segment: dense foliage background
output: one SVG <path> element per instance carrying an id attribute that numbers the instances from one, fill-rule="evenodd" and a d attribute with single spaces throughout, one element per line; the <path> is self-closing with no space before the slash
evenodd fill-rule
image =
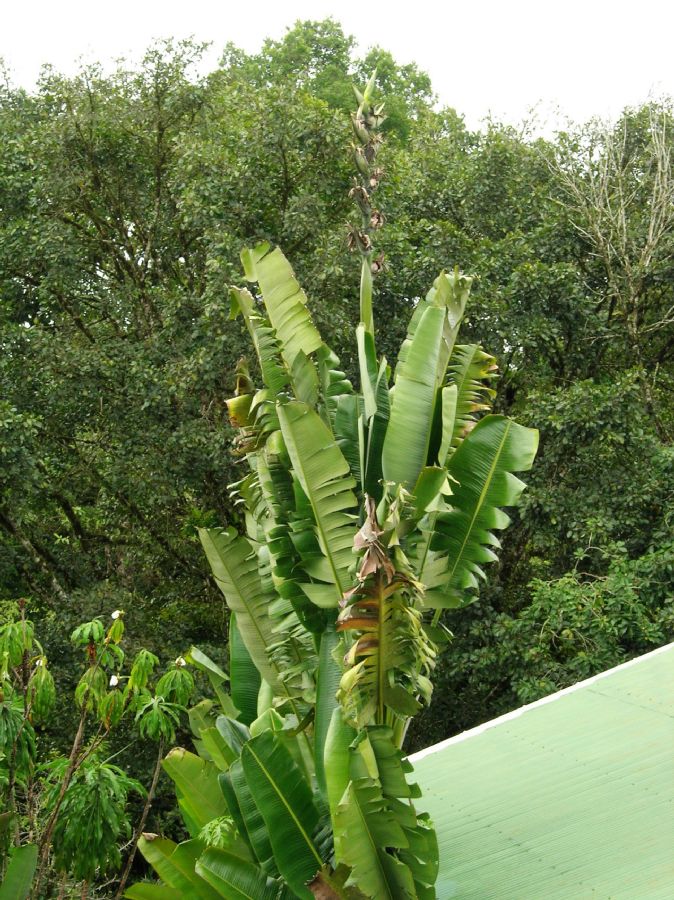
<path id="1" fill-rule="evenodd" d="M 499 359 L 498 408 L 541 430 L 541 450 L 499 565 L 474 606 L 446 617 L 456 636 L 440 667 L 433 707 L 414 724 L 409 749 L 428 744 L 672 639 L 674 628 L 674 406 L 674 196 L 672 106 L 667 101 L 628 111 L 608 130 L 593 122 L 545 141 L 497 123 L 470 133 L 455 110 L 436 108 L 428 76 L 377 48 L 360 59 L 337 24 L 302 23 L 252 57 L 228 46 L 218 69 L 202 79 L 193 73 L 201 48 L 185 43 L 153 47 L 140 65 L 108 74 L 91 66 L 71 80 L 47 69 L 34 93 L 0 86 L 0 617 L 27 595 L 53 667 L 74 684 L 82 666 L 67 647 L 67 634 L 83 619 L 125 608 L 128 634 L 167 659 L 196 642 L 221 661 L 226 660 L 227 618 L 195 538 L 196 526 L 238 521 L 225 485 L 236 477 L 224 400 L 233 390 L 235 361 L 249 349 L 240 324 L 229 321 L 225 285 L 240 280 L 239 250 L 262 238 L 281 246 L 298 272 L 320 329 L 352 377 L 359 263 L 347 250 L 351 82 L 361 83 L 375 65 L 388 113 L 380 203 L 388 221 L 380 239 L 387 265 L 378 282 L 375 317 L 388 328 L 384 351 L 391 361 L 416 297 L 425 293 L 439 269 L 454 266 L 478 275 L 463 339 L 477 339 Z M 47 734 L 58 746 L 70 713 L 66 709 Z"/>

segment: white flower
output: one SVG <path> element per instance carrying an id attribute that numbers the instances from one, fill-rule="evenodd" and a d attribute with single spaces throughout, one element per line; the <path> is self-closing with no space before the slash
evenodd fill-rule
<path id="1" fill-rule="evenodd" d="M 123 613 L 123 611 L 121 610 L 116 610 L 111 614 L 111 618 L 114 620 L 118 619 Z"/>
<path id="2" fill-rule="evenodd" d="M 119 684 L 119 680 L 118 676 L 113 674 L 110 678 L 109 681 L 109 686 L 111 687 L 115 687 Z"/>
<path id="3" fill-rule="evenodd" d="M 181 656 L 179 656 L 175 661 L 176 668 L 177 667 L 183 667 L 187 665 L 186 660 Z"/>
<path id="4" fill-rule="evenodd" d="M 40 667 L 44 665 L 43 659 L 42 658 L 38 658 L 36 661 L 35 665 L 36 667 Z"/>

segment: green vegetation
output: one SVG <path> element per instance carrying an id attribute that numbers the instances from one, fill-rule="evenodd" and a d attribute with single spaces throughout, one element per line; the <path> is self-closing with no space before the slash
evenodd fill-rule
<path id="1" fill-rule="evenodd" d="M 0 622 L 13 617 L 10 601 L 30 596 L 30 612 L 58 687 L 55 711 L 39 729 L 39 761 L 68 754 L 79 716 L 68 701 L 81 675 L 68 638 L 80 621 L 125 608 L 132 656 L 145 646 L 163 659 L 177 657 L 195 643 L 234 676 L 241 663 L 218 589 L 202 560 L 196 529 L 227 523 L 241 532 L 246 518 L 226 487 L 243 476 L 229 450 L 234 435 L 225 400 L 238 385 L 232 374 L 251 344 L 242 316 L 229 320 L 228 286 L 239 281 L 239 252 L 262 241 L 282 247 L 306 292 L 313 322 L 351 382 L 360 385 L 352 325 L 359 320 L 358 276 L 343 224 L 362 231 L 362 214 L 348 198 L 351 86 L 377 65 L 379 90 L 387 109 L 376 202 L 387 218 L 371 262 L 378 271 L 373 306 L 378 351 L 395 367 L 411 313 L 443 267 L 476 274 L 460 340 L 490 348 L 500 375 L 489 383 L 495 411 L 541 431 L 540 451 L 502 553 L 476 603 L 441 617 L 455 638 L 434 669 L 434 702 L 413 719 L 404 748 L 415 749 L 672 639 L 673 383 L 674 379 L 672 109 L 668 102 L 626 111 L 612 128 L 592 122 L 547 141 L 492 123 L 481 133 L 469 132 L 455 110 L 435 110 L 428 78 L 378 50 L 355 60 L 352 43 L 333 22 L 301 24 L 253 57 L 229 47 L 218 69 L 202 80 L 190 74 L 200 48 L 188 45 L 154 47 L 140 66 L 106 74 L 93 66 L 71 80 L 47 70 L 34 94 L 0 87 Z M 109 737 L 108 756 L 148 788 L 155 772 L 157 744 L 150 732 L 124 751 L 134 732 L 128 716 Z M 162 779 L 148 827 L 182 840 Z M 236 707 L 256 715 L 255 698 L 235 696 Z M 143 803 L 128 818 L 137 824 Z"/>
<path id="2" fill-rule="evenodd" d="M 500 507 L 515 505 L 525 485 L 513 474 L 531 468 L 539 435 L 503 416 L 484 415 L 493 396 L 494 360 L 477 346 L 456 343 L 473 279 L 442 271 L 412 313 L 393 378 L 385 357 L 376 357 L 372 278 L 382 269 L 372 241 L 384 221 L 375 204 L 381 176 L 377 163 L 381 142 L 382 107 L 372 103 L 373 75 L 353 117 L 356 176 L 351 193 L 362 215 L 362 225 L 350 228 L 349 243 L 361 255 L 360 322 L 356 330 L 360 391 L 356 392 L 313 323 L 305 296 L 282 252 L 264 243 L 242 253 L 245 275 L 258 291 L 230 288 L 232 316 L 242 315 L 256 354 L 263 385 L 256 391 L 244 358 L 237 364 L 236 395 L 226 403 L 237 433 L 234 452 L 247 463 L 245 476 L 230 486 L 233 501 L 244 511 L 245 535 L 232 528 L 200 528 L 201 543 L 230 611 L 231 694 L 240 705 L 237 719 L 208 710 L 195 730 L 201 760 L 183 750 L 172 751 L 167 761 L 191 840 L 157 855 L 161 843 L 145 839 L 140 848 L 167 888 L 179 890 L 187 873 L 193 897 L 287 896 L 337 898 L 434 898 L 439 861 L 436 835 L 429 817 L 414 808 L 421 791 L 405 777 L 413 771 L 401 751 L 411 717 L 431 701 L 433 668 L 450 635 L 438 625 L 440 612 L 473 602 L 483 563 L 496 561 L 497 535 L 511 521 Z M 189 852 L 189 872 L 175 861 Z"/>
<path id="3" fill-rule="evenodd" d="M 99 618 L 81 624 L 71 634 L 71 641 L 84 657 L 84 668 L 74 693 L 78 720 L 74 735 L 61 734 L 62 741 L 72 740 L 66 755 L 49 754 L 45 731 L 57 704 L 57 687 L 32 622 L 27 618 L 25 601 L 20 601 L 16 616 L 0 628 L 0 803 L 0 868 L 7 891 L 13 900 L 27 895 L 27 884 L 32 897 L 49 896 L 50 885 L 58 879 L 61 895 L 69 885 L 82 882 L 81 895 L 85 897 L 90 882 L 117 873 L 122 863 L 121 845 L 124 840 L 127 862 L 119 887 L 120 897 L 156 790 L 160 766 L 167 746 L 174 742 L 182 711 L 194 693 L 195 681 L 181 658 L 154 683 L 158 657 L 141 648 L 125 675 L 124 624 L 122 611 L 115 611 L 108 629 Z M 118 754 L 110 753 L 110 742 L 120 730 L 126 738 L 152 742 L 157 746 L 155 768 L 148 790 L 112 761 Z M 127 804 L 131 791 L 140 795 L 145 802 L 137 824 L 133 829 Z"/>

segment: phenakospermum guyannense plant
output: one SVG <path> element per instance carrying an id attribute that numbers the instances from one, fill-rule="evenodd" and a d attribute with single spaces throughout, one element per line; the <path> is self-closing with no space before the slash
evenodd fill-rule
<path id="1" fill-rule="evenodd" d="M 248 471 L 231 489 L 246 518 L 244 535 L 233 528 L 201 530 L 200 538 L 231 613 L 231 694 L 216 719 L 210 707 L 193 720 L 202 759 L 177 749 L 167 759 L 193 839 L 178 847 L 149 835 L 140 847 L 167 884 L 193 897 L 304 897 L 433 898 L 438 870 L 437 843 L 431 820 L 416 808 L 420 792 L 407 778 L 412 769 L 401 750 L 409 718 L 431 700 L 433 666 L 446 633 L 438 623 L 442 609 L 468 604 L 499 544 L 494 532 L 509 524 L 502 507 L 515 504 L 524 485 L 513 473 L 531 468 L 538 434 L 499 415 L 486 415 L 493 394 L 494 360 L 476 346 L 455 343 L 472 280 L 456 271 L 442 273 L 415 309 L 392 377 L 386 360 L 377 358 L 372 308 L 372 275 L 382 266 L 372 247 L 372 233 L 383 221 L 371 200 L 382 173 L 375 167 L 382 111 L 371 104 L 372 80 L 354 118 L 358 177 L 352 192 L 363 215 L 363 227 L 351 229 L 350 244 L 362 255 L 361 320 L 356 330 L 361 390 L 354 389 L 312 322 L 304 296 L 283 253 L 264 244 L 242 254 L 246 278 L 255 290 L 231 289 L 232 314 L 243 317 L 257 356 L 262 386 L 257 390 L 243 360 L 238 366 L 236 395 L 227 404 L 237 431 L 236 450 Z M 137 885 L 127 896 L 150 898 L 149 885 Z M 226 714 L 232 700 L 239 715 Z"/>

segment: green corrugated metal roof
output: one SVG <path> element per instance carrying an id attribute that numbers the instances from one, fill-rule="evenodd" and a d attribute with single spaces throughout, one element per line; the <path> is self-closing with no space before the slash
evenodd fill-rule
<path id="1" fill-rule="evenodd" d="M 416 775 L 424 794 L 417 807 L 430 812 L 437 830 L 442 858 L 437 897 L 472 900 L 670 900 L 674 897 L 674 643 L 412 756 Z"/>

